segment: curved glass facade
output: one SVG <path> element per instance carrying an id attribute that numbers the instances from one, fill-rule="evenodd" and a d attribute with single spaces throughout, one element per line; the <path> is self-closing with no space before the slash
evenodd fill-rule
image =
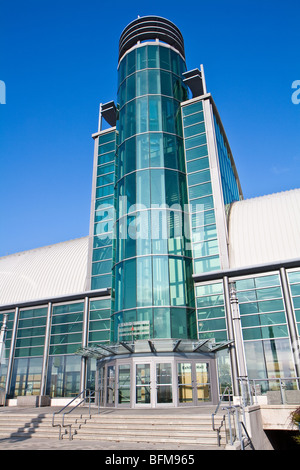
<path id="1" fill-rule="evenodd" d="M 115 313 L 112 318 L 113 340 L 180 337 L 185 338 L 195 337 L 196 331 L 195 312 L 192 279 L 192 254 L 189 246 L 188 201 L 181 112 L 180 103 L 187 98 L 187 90 L 182 80 L 182 73 L 187 69 L 181 55 L 168 46 L 155 42 L 137 46 L 123 56 L 119 65 L 119 88 L 118 92 L 119 116 L 117 127 L 119 134 L 115 191 L 116 203 L 116 242 L 114 264 L 115 294 Z M 124 323 L 133 325 L 127 336 L 124 332 Z"/>

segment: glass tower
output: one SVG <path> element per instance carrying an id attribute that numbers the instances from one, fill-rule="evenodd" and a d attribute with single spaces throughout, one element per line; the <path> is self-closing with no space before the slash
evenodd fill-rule
<path id="1" fill-rule="evenodd" d="M 192 256 L 189 244 L 188 205 L 183 135 L 180 104 L 187 99 L 187 88 L 183 81 L 183 74 L 186 70 L 184 57 L 170 45 L 156 42 L 133 45 L 120 59 L 118 72 L 119 80 L 118 98 L 119 112 L 117 127 L 119 134 L 115 190 L 116 203 L 116 245 L 113 271 L 115 280 L 115 300 L 113 320 L 113 340 L 127 339 L 127 333 L 122 328 L 123 324 L 131 323 L 139 325 L 139 338 L 169 338 L 174 337 L 195 338 L 195 312 L 192 279 Z"/>

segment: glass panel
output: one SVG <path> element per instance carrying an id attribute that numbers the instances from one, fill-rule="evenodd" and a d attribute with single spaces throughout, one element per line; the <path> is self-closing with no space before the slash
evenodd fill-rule
<path id="1" fill-rule="evenodd" d="M 49 362 L 46 394 L 52 397 L 75 397 L 79 393 L 80 383 L 81 357 L 77 356 L 53 356 L 49 358 Z"/>
<path id="2" fill-rule="evenodd" d="M 115 390 L 115 366 L 113 365 L 111 365 L 107 367 L 107 405 L 112 405 L 114 404 Z"/>
<path id="3" fill-rule="evenodd" d="M 130 403 L 130 364 L 125 364 L 123 365 L 119 365 L 118 372 L 118 402 L 119 404 Z"/>
<path id="4" fill-rule="evenodd" d="M 13 397 L 28 395 L 39 395 L 40 391 L 42 372 L 42 366 L 43 358 L 23 358 L 21 359 L 15 359 L 14 364 L 12 376 L 11 389 L 10 393 Z"/>
<path id="5" fill-rule="evenodd" d="M 209 364 L 207 363 L 196 363 L 196 373 L 197 395 L 197 401 L 200 402 L 209 401 L 211 400 L 210 395 L 210 383 Z"/>
<path id="6" fill-rule="evenodd" d="M 172 403 L 173 400 L 172 395 L 172 367 L 171 363 L 157 363 L 156 366 L 156 374 L 157 396 L 157 403 Z"/>
<path id="7" fill-rule="evenodd" d="M 193 113 L 195 113 L 203 110 L 203 108 L 202 101 L 199 101 L 199 102 L 191 104 L 187 106 L 182 107 L 183 116 L 187 116 Z"/>
<path id="8" fill-rule="evenodd" d="M 178 363 L 178 384 L 179 390 L 178 388 L 179 403 L 192 403 L 193 401 L 192 375 L 192 363 Z"/>
<path id="9" fill-rule="evenodd" d="M 150 382 L 150 364 L 136 364 L 136 404 L 149 404 L 151 399 Z"/>

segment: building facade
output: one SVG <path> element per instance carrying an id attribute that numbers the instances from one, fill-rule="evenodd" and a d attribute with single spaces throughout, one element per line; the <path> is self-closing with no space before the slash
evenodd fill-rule
<path id="1" fill-rule="evenodd" d="M 185 61 L 184 41 L 180 31 L 171 21 L 160 17 L 148 16 L 133 21 L 122 32 L 119 44 L 118 82 L 117 100 L 100 105 L 98 132 L 92 135 L 95 143 L 90 230 L 89 237 L 0 258 L 1 279 L 0 314 L 4 320 L 5 340 L 0 368 L 2 386 L 9 400 L 26 394 L 49 395 L 52 400 L 74 396 L 86 388 L 97 390 L 101 406 L 146 407 L 203 405 L 216 403 L 226 386 L 231 386 L 233 395 L 239 397 L 241 380 L 255 380 L 261 394 L 278 388 L 278 379 L 283 378 L 290 389 L 299 389 L 300 259 L 300 189 L 244 201 L 238 174 L 221 119 L 211 94 L 207 92 L 203 68 L 188 70 Z"/>

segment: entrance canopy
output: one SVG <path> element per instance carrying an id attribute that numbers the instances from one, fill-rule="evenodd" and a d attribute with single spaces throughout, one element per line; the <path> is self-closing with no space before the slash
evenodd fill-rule
<path id="1" fill-rule="evenodd" d="M 78 355 L 100 359 L 113 356 L 119 356 L 127 354 L 162 353 L 174 352 L 183 353 L 212 353 L 228 347 L 233 341 L 231 341 L 216 343 L 212 339 L 198 340 L 165 339 L 152 339 L 150 340 L 138 340 L 130 342 L 121 342 L 107 345 L 99 344 L 92 346 L 80 348 L 77 352 Z"/>

